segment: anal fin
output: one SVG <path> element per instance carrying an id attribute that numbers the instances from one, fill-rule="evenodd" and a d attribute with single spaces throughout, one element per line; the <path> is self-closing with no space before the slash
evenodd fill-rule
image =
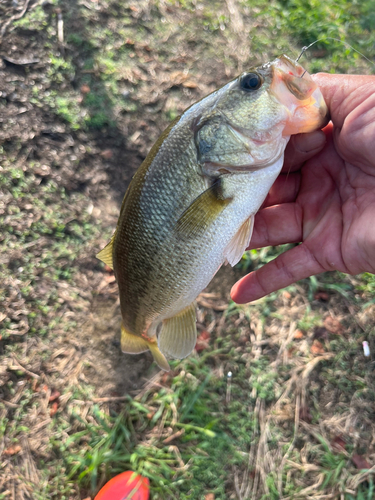
<path id="1" fill-rule="evenodd" d="M 191 304 L 175 316 L 164 320 L 158 339 L 159 350 L 166 355 L 175 358 L 182 359 L 189 355 L 195 347 L 197 335 L 196 324 L 196 313 L 194 304 Z"/>
<path id="2" fill-rule="evenodd" d="M 140 336 L 134 334 L 126 330 L 123 324 L 121 326 L 121 348 L 123 352 L 133 354 L 138 354 L 150 350 L 153 356 L 155 361 L 162 370 L 169 371 L 170 369 L 169 364 L 165 357 L 160 351 L 157 345 L 156 340 L 147 340 Z"/>
<path id="3" fill-rule="evenodd" d="M 224 255 L 227 261 L 232 267 L 238 263 L 249 244 L 251 239 L 252 234 L 254 225 L 254 216 L 252 215 L 242 224 L 240 228 L 224 250 Z"/>

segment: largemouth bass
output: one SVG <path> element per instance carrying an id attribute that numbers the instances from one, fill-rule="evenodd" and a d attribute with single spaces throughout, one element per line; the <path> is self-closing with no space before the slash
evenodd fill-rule
<path id="1" fill-rule="evenodd" d="M 128 353 L 139 353 L 149 349 L 162 370 L 170 370 L 166 357 L 183 359 L 192 351 L 196 342 L 196 317 L 194 299 L 207 286 L 224 261 L 234 266 L 241 258 L 250 241 L 254 218 L 282 167 L 285 148 L 292 134 L 311 132 L 327 123 L 327 108 L 320 91 L 309 75 L 300 65 L 284 55 L 271 62 L 250 70 L 191 106 L 163 132 L 134 176 L 125 195 L 115 233 L 108 245 L 98 254 L 98 258 L 113 268 L 119 288 L 122 319 L 121 349 Z"/>

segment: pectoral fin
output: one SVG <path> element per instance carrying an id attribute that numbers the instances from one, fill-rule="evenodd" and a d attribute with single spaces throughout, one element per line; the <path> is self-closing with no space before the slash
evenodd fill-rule
<path id="1" fill-rule="evenodd" d="M 176 229 L 178 233 L 186 238 L 191 238 L 203 233 L 220 214 L 230 202 L 231 198 L 224 199 L 222 195 L 221 180 L 217 179 L 210 188 L 206 190 L 194 200 L 181 216 L 177 222 Z"/>
<path id="2" fill-rule="evenodd" d="M 140 336 L 135 335 L 129 332 L 125 328 L 123 324 L 121 327 L 121 348 L 123 352 L 132 354 L 136 354 L 144 352 L 150 350 L 153 356 L 155 361 L 162 370 L 169 371 L 170 369 L 169 364 L 165 357 L 160 351 L 157 345 L 156 341 L 149 341 Z"/>
<path id="3" fill-rule="evenodd" d="M 254 225 L 254 216 L 252 216 L 245 221 L 232 239 L 224 250 L 224 255 L 227 261 L 232 267 L 238 263 L 249 244 L 251 239 L 252 234 Z"/>
<path id="4" fill-rule="evenodd" d="M 106 264 L 112 269 L 113 269 L 113 244 L 116 232 L 112 237 L 110 241 L 96 256 L 99 259 Z"/>
<path id="5" fill-rule="evenodd" d="M 175 358 L 182 359 L 189 355 L 195 347 L 197 335 L 196 326 L 196 313 L 194 304 L 191 304 L 177 315 L 171 318 L 164 320 L 161 331 L 158 338 L 158 344 L 161 351 L 166 355 Z"/>

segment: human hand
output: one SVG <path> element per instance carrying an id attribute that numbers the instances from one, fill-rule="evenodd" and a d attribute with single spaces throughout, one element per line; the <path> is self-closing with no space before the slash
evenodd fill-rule
<path id="1" fill-rule="evenodd" d="M 336 270 L 351 274 L 366 272 L 375 273 L 375 76 L 317 74 L 312 76 L 320 87 L 329 108 L 332 122 L 321 132 L 292 137 L 286 152 L 286 160 L 282 172 L 270 191 L 263 207 L 256 215 L 254 231 L 249 248 L 256 248 L 287 243 L 301 243 L 261 268 L 244 277 L 233 286 L 231 294 L 234 301 L 241 303 L 252 301 L 304 278 L 326 271 Z"/>

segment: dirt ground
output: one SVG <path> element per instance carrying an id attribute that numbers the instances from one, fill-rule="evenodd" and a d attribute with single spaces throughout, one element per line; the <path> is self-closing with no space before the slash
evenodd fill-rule
<path id="1" fill-rule="evenodd" d="M 120 314 L 117 288 L 112 272 L 94 257 L 113 233 L 123 196 L 132 176 L 163 128 L 186 107 L 253 64 L 268 60 L 279 52 L 291 50 L 289 39 L 281 37 L 267 17 L 257 17 L 246 2 L 213 2 L 208 13 L 205 2 L 119 2 L 91 0 L 59 1 L 0 1 L 0 207 L 1 280 L 0 289 L 0 499 L 83 498 L 93 492 L 76 483 L 65 491 L 66 471 L 53 440 L 64 439 L 72 432 L 72 406 L 80 407 L 80 418 L 86 419 L 90 407 L 86 401 L 102 404 L 105 398 L 112 400 L 106 411 L 119 410 L 121 397 L 134 394 L 157 373 L 150 354 L 135 356 L 122 354 L 119 345 Z M 327 329 L 319 334 L 313 328 L 322 327 L 323 319 L 333 314 L 349 333 L 357 334 L 357 342 L 368 339 L 373 352 L 373 309 L 362 310 L 343 297 L 349 287 L 352 296 L 368 298 L 370 286 L 360 293 L 361 283 L 352 278 L 337 291 L 331 279 L 326 290 L 309 304 L 309 283 L 304 283 L 291 294 L 277 297 L 271 316 L 255 313 L 250 323 L 244 312 L 236 312 L 235 325 L 245 335 L 261 342 L 259 325 L 264 324 L 267 343 L 263 344 L 270 359 L 292 356 L 290 343 L 297 327 L 306 319 L 305 329 L 297 328 L 316 349 L 315 354 L 329 360 Z M 326 408 L 326 419 L 338 417 L 333 409 L 341 404 L 345 418 L 356 409 L 356 416 L 337 427 L 352 435 L 359 455 L 374 464 L 373 404 L 372 391 L 367 402 L 352 401 L 348 411 L 345 390 L 336 387 L 317 373 L 311 379 L 313 393 L 324 387 L 318 409 Z M 214 319 L 219 323 L 232 284 L 245 272 L 243 268 L 223 268 L 207 290 L 218 295 L 200 301 L 201 331 Z M 284 419 L 293 425 L 294 411 L 284 407 Z M 352 355 L 351 363 L 363 367 L 366 360 Z M 366 383 L 373 380 L 373 371 L 366 365 Z M 236 498 L 232 481 L 226 498 Z M 312 425 L 311 418 L 301 415 L 306 428 Z M 59 426 L 54 425 L 56 412 L 60 415 Z M 332 429 L 333 438 L 341 432 Z M 257 40 L 250 35 L 256 30 Z M 355 487 L 366 477 L 359 478 Z M 241 349 L 241 341 L 234 347 Z"/>

